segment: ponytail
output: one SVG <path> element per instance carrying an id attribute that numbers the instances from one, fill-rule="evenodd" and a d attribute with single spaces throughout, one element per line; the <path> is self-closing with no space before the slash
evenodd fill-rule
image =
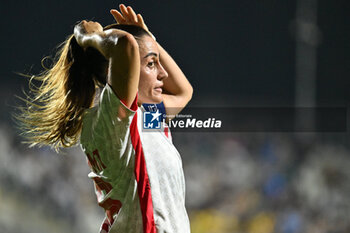
<path id="1" fill-rule="evenodd" d="M 93 102 L 96 86 L 103 87 L 106 83 L 108 61 L 94 48 L 88 48 L 84 49 L 79 46 L 74 36 L 70 36 L 63 44 L 57 54 L 58 59 L 54 64 L 52 68 L 48 69 L 38 76 L 33 76 L 30 81 L 30 90 L 32 95 L 26 94 L 25 107 L 20 107 L 20 114 L 16 117 L 20 123 L 20 127 L 26 140 L 31 146 L 40 145 L 48 145 L 57 150 L 61 147 L 69 147 L 75 145 L 79 140 L 82 124 L 82 118 L 85 110 L 91 107 Z M 32 84 L 33 79 L 41 82 L 41 85 L 37 87 Z"/>

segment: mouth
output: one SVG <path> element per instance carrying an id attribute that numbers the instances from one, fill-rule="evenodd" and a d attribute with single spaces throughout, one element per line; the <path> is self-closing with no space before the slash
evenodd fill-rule
<path id="1" fill-rule="evenodd" d="M 162 93 L 162 87 L 161 86 L 159 87 L 154 88 L 155 91 L 161 93 Z"/>

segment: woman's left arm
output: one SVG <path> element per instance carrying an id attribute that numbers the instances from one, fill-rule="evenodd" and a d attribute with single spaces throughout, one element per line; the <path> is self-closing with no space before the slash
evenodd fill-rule
<path id="1" fill-rule="evenodd" d="M 167 78 L 163 80 L 163 94 L 162 94 L 165 107 L 167 111 L 167 115 L 175 115 L 179 113 L 187 104 L 191 100 L 193 92 L 193 88 L 180 68 L 169 54 L 165 50 L 158 42 L 158 44 L 160 55 L 160 61 L 162 65 L 168 74 Z"/>

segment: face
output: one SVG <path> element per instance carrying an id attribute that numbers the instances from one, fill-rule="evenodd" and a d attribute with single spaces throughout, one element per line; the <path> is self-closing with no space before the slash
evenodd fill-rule
<path id="1" fill-rule="evenodd" d="M 162 102 L 163 81 L 168 75 L 163 67 L 160 62 L 159 51 L 157 44 L 151 37 L 147 36 L 143 36 L 139 43 L 141 64 L 140 71 L 140 77 L 138 91 L 138 100 L 139 104 L 146 103 L 158 103 Z"/>

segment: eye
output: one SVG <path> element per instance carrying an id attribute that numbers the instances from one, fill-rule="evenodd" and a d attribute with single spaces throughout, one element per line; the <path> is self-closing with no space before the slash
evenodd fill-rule
<path id="1" fill-rule="evenodd" d="M 153 66 L 154 68 L 155 62 L 153 61 L 150 62 L 149 63 L 148 61 L 147 66 L 152 68 Z"/>

